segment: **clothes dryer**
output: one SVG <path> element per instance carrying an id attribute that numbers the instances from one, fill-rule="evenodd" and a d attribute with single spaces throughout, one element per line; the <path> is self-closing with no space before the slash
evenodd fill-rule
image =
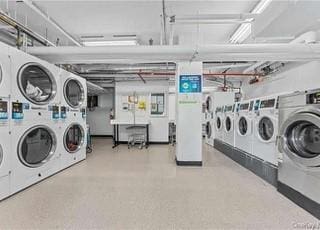
<path id="1" fill-rule="evenodd" d="M 234 133 L 234 120 L 235 104 L 231 104 L 233 105 L 226 105 L 225 108 L 224 122 L 224 126 L 223 133 L 224 131 L 223 139 L 225 143 L 233 147 L 234 147 L 235 136 Z"/>
<path id="2" fill-rule="evenodd" d="M 218 106 L 217 108 L 216 106 L 215 117 L 215 138 L 220 141 L 223 141 L 223 116 L 224 106 Z"/>
<path id="3" fill-rule="evenodd" d="M 320 198 L 319 194 L 320 188 L 320 89 L 294 93 L 279 97 L 279 151 L 283 156 L 283 160 L 279 162 L 278 177 L 278 190 L 285 195 L 310 212 L 318 218 L 320 218 Z"/>
<path id="4" fill-rule="evenodd" d="M 236 121 L 235 122 L 235 148 L 236 148 L 246 153 L 251 154 L 252 154 L 253 136 L 253 109 L 254 101 L 252 100 L 250 101 L 243 101 L 239 103 Z"/>
<path id="5" fill-rule="evenodd" d="M 214 142 L 213 135 L 213 125 L 212 121 L 207 121 L 206 124 L 206 137 L 205 135 L 206 144 L 211 145 L 209 146 L 213 146 Z"/>
<path id="6" fill-rule="evenodd" d="M 268 97 L 261 98 L 256 100 L 255 114 L 254 123 L 253 151 L 253 154 L 264 161 L 268 162 L 274 165 L 278 165 L 278 153 L 276 145 L 276 140 L 278 133 L 278 96 L 272 96 Z"/>
<path id="7" fill-rule="evenodd" d="M 59 76 L 60 68 L 59 68 L 40 59 L 23 52 L 15 48 L 10 48 L 11 66 L 12 79 L 11 86 L 11 100 L 13 103 L 22 104 L 21 112 L 17 113 L 13 113 L 14 123 L 17 125 L 24 125 L 30 121 L 46 120 L 53 121 L 57 121 L 59 117 L 60 91 L 60 80 Z"/>
<path id="8" fill-rule="evenodd" d="M 10 159 L 11 151 L 11 143 L 10 130 L 9 128 L 10 124 L 9 120 L 10 112 L 10 104 L 9 99 L 4 97 L 0 97 L 0 200 L 4 199 L 10 195 L 11 169 L 12 171 Z"/>
<path id="9" fill-rule="evenodd" d="M 57 141 L 60 133 L 58 126 L 48 126 L 48 123 L 44 121 L 39 120 L 36 122 L 30 122 L 16 128 L 11 129 L 12 142 L 11 145 L 12 149 L 11 156 L 12 173 L 11 188 L 11 192 L 15 193 L 33 184 L 46 178 L 59 171 L 60 161 L 60 154 L 57 147 L 58 145 Z"/>

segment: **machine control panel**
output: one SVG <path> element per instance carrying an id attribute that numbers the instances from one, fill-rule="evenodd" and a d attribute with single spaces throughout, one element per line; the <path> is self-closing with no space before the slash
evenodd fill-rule
<path id="1" fill-rule="evenodd" d="M 270 99 L 266 100 L 262 100 L 260 104 L 260 109 L 269 108 L 274 108 L 276 103 L 276 99 Z"/>
<path id="2" fill-rule="evenodd" d="M 24 112 L 23 114 L 24 107 L 23 103 L 15 102 L 13 102 L 12 105 L 12 119 L 17 120 L 22 120 L 24 117 Z"/>
<path id="3" fill-rule="evenodd" d="M 249 111 L 252 111 L 253 109 L 254 103 L 253 99 L 252 101 L 250 101 Z"/>
<path id="4" fill-rule="evenodd" d="M 59 106 L 52 106 L 52 119 L 59 119 L 60 117 Z"/>
<path id="5" fill-rule="evenodd" d="M 307 94 L 306 103 L 309 104 L 320 104 L 320 92 L 315 92 L 317 93 Z"/>
<path id="6" fill-rule="evenodd" d="M 225 112 L 229 112 L 233 111 L 233 105 L 229 105 L 225 106 Z"/>
<path id="7" fill-rule="evenodd" d="M 82 118 L 86 118 L 86 109 L 84 108 L 81 109 Z"/>
<path id="8" fill-rule="evenodd" d="M 217 107 L 215 113 L 223 112 L 222 111 L 222 107 Z"/>
<path id="9" fill-rule="evenodd" d="M 0 120 L 7 120 L 8 118 L 8 102 L 6 101 L 0 101 Z"/>
<path id="10" fill-rule="evenodd" d="M 243 103 L 245 104 L 240 104 L 240 111 L 247 110 L 249 109 L 249 103 Z"/>
<path id="11" fill-rule="evenodd" d="M 60 118 L 62 119 L 66 119 L 67 117 L 67 107 L 63 106 L 61 106 L 60 111 Z"/>

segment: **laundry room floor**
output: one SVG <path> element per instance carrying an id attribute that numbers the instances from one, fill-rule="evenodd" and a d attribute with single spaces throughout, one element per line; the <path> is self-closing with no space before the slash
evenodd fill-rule
<path id="1" fill-rule="evenodd" d="M 225 156 L 204 144 L 204 167 L 176 167 L 174 160 L 174 147 L 166 145 L 151 145 L 148 150 L 140 150 L 136 148 L 128 150 L 126 145 L 122 145 L 115 149 L 111 148 L 112 140 L 100 138 L 94 140 L 94 152 L 84 161 L 60 173 L 5 200 L 0 203 L 0 229 L 47 229 L 58 228 L 87 229 L 91 228 L 118 229 L 202 229 L 223 228 L 252 229 L 284 229 L 294 228 L 300 224 L 318 224 L 318 220 L 277 192 L 275 188 Z"/>

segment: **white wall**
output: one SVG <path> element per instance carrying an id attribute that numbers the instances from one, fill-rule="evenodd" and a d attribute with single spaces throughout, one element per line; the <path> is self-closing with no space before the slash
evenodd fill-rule
<path id="1" fill-rule="evenodd" d="M 169 97 L 169 81 L 147 81 L 145 85 L 142 81 L 135 81 L 133 82 L 117 82 L 115 87 L 115 91 L 116 99 L 115 97 L 116 118 L 117 120 L 128 121 L 128 120 L 133 121 L 133 116 L 132 112 L 123 111 L 122 106 L 122 97 L 128 95 L 133 95 L 134 91 L 138 95 L 145 97 L 147 109 L 145 113 L 136 114 L 136 120 L 150 120 L 150 142 L 168 142 L 168 133 L 169 111 L 168 107 Z M 165 93 L 165 116 L 150 116 L 150 97 L 151 93 Z M 127 136 L 126 127 L 122 126 L 120 129 L 120 141 L 127 141 Z"/>
<path id="2" fill-rule="evenodd" d="M 98 107 L 97 107 L 92 111 L 88 111 L 87 118 L 87 122 L 90 126 L 91 130 L 91 135 L 112 135 L 113 133 L 112 127 L 110 124 L 110 109 L 113 108 L 113 93 L 109 93 L 107 94 L 99 95 L 98 100 Z"/>
<path id="3" fill-rule="evenodd" d="M 271 75 L 261 82 L 250 85 L 248 83 L 244 84 L 242 88 L 244 95 L 244 99 L 248 99 L 258 97 L 266 96 L 280 93 L 298 91 L 310 89 L 320 88 L 320 62 L 316 61 L 298 65 L 296 64 L 291 68 L 282 72 Z"/>

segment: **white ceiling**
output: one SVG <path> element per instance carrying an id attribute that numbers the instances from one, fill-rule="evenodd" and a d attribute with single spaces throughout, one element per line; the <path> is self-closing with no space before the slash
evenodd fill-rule
<path id="1" fill-rule="evenodd" d="M 136 1 L 137 0 L 126 1 L 46 1 L 42 0 L 33 2 L 45 12 L 69 33 L 77 39 L 82 35 L 100 35 L 111 36 L 115 34 L 137 34 L 141 44 L 148 44 L 148 40 L 152 38 L 155 44 L 159 44 L 161 27 L 162 0 Z M 249 13 L 259 0 L 221 0 L 201 1 L 179 0 L 175 1 L 165 0 L 167 16 L 177 15 L 221 13 Z M 196 25 L 180 25 L 175 28 L 175 36 L 179 36 L 179 44 L 200 43 L 227 43 L 229 38 L 236 29 L 237 25 Z M 59 37 L 63 45 L 69 44 L 61 33 L 56 30 L 42 19 L 21 1 L 9 1 L 9 12 L 23 23 L 27 20 L 27 24 L 40 33 L 54 41 Z M 2 3 L 1 8 L 5 9 L 7 5 Z"/>

